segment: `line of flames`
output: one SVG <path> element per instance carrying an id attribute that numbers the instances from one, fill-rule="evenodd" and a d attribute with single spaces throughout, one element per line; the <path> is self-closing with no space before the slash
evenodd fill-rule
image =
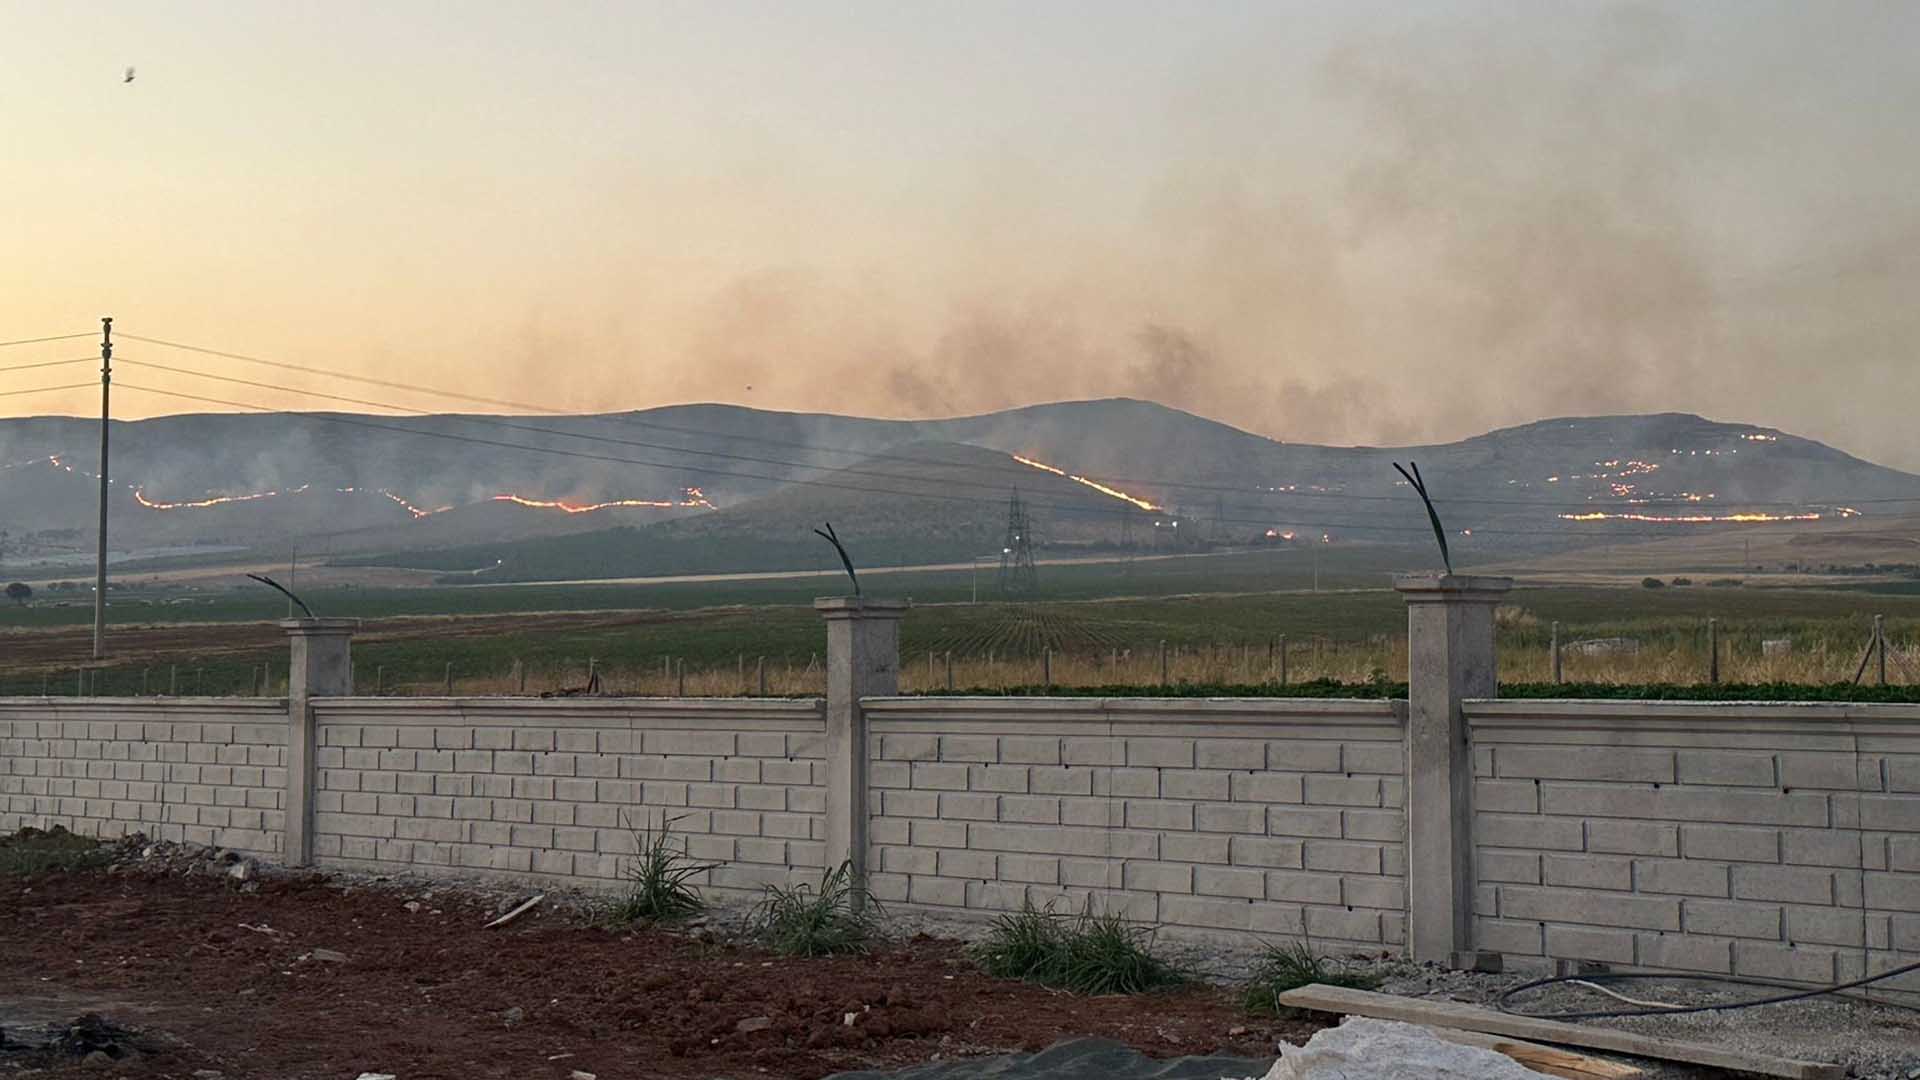
<path id="1" fill-rule="evenodd" d="M 593 503 L 576 503 L 565 500 L 532 499 L 514 494 L 496 494 L 488 501 L 503 502 L 536 509 L 556 509 L 569 514 L 591 513 L 599 510 L 625 508 L 698 508 L 715 509 L 714 505 L 698 487 L 684 490 L 682 498 L 674 500 L 619 499 Z"/>
<path id="2" fill-rule="evenodd" d="M 1661 524 L 1768 523 L 1816 521 L 1832 518 L 1846 518 L 1860 516 L 1860 511 L 1850 507 L 1838 507 L 1827 511 L 1812 511 L 1782 514 L 1751 512 L 1720 514 L 1663 515 L 1639 513 L 1598 511 L 1558 514 L 1559 519 L 1576 522 L 1590 522 L 1614 520 Z"/>
<path id="3" fill-rule="evenodd" d="M 173 502 L 159 501 L 148 498 L 140 487 L 132 487 L 132 494 L 138 504 L 147 509 L 166 511 L 170 510 L 207 508 L 216 506 L 249 502 L 277 497 L 284 493 L 277 490 L 236 495 L 209 497 L 205 499 Z M 284 494 L 296 494 L 308 490 L 308 484 L 290 490 Z"/>
<path id="4" fill-rule="evenodd" d="M 1064 470 L 1029 458 L 1015 454 L 1010 456 L 1019 463 L 1063 477 L 1104 494 L 1127 502 L 1142 510 L 1155 511 L 1165 509 L 1148 500 L 1131 495 L 1125 492 Z"/>

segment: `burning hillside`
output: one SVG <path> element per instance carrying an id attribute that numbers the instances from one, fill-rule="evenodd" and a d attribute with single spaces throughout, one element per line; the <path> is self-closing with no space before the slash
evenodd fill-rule
<path id="1" fill-rule="evenodd" d="M 185 545 L 247 546 L 290 538 L 306 541 L 319 537 L 332 550 L 352 550 L 362 543 L 354 538 L 365 532 L 379 544 L 404 547 L 446 543 L 455 536 L 504 538 L 577 531 L 589 521 L 630 522 L 636 514 L 663 516 L 714 509 L 716 504 L 699 488 L 685 488 L 672 498 L 623 498 L 599 500 L 549 497 L 537 492 L 505 492 L 465 502 L 424 503 L 388 487 L 307 483 L 254 490 L 213 490 L 191 495 L 163 493 L 144 480 L 114 481 L 116 496 L 109 508 L 112 547 L 122 552 Z M 54 453 L 0 466 L 7 497 L 16 505 L 33 506 L 32 528 L 14 528 L 11 549 L 15 557 L 54 558 L 83 550 L 93 531 L 98 475 Z M 490 513 L 453 513 L 488 507 L 510 508 L 521 521 L 507 522 Z"/>
<path id="2" fill-rule="evenodd" d="M 1032 407 L 979 417 L 923 422 L 780 414 L 711 404 L 605 416 L 542 418 L 542 431 L 476 444 L 471 417 L 409 417 L 406 431 L 346 430 L 310 416 L 184 416 L 115 424 L 114 546 L 120 551 L 159 545 L 261 546 L 322 537 L 333 553 L 381 554 L 400 566 L 465 565 L 464 553 L 429 563 L 415 554 L 485 547 L 516 576 L 585 576 L 714 568 L 776 570 L 819 563 L 811 530 L 828 519 L 867 546 L 919 561 L 997 552 L 1003 544 L 1008 493 L 1017 486 L 1050 546 L 1134 551 L 1286 546 L 1288 539 L 1388 545 L 1426 542 L 1429 528 L 1414 494 L 1397 484 L 1391 460 L 1418 460 L 1450 531 L 1470 558 L 1762 526 L 1815 529 L 1864 514 L 1880 520 L 1920 504 L 1920 480 L 1782 432 L 1676 414 L 1548 420 L 1443 445 L 1393 449 L 1286 444 L 1142 401 L 1091 401 Z M 88 446 L 98 431 L 81 420 L 0 420 L 0 494 L 40 539 L 23 544 L 15 527 L 12 552 L 86 546 L 96 513 L 86 457 L 34 453 L 39 447 Z M 585 453 L 578 438 L 630 440 L 638 426 L 673 444 Z M 607 533 L 570 567 L 567 551 L 537 552 L 541 538 Z M 658 552 L 635 562 L 636 528 Z"/>

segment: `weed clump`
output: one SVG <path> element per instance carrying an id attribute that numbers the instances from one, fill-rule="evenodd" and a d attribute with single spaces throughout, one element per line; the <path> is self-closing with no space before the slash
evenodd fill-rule
<path id="1" fill-rule="evenodd" d="M 45 873 L 81 871 L 105 865 L 111 857 L 111 850 L 94 839 L 72 833 L 63 827 L 57 825 L 47 832 L 27 826 L 8 836 L 0 836 L 0 876 L 30 877 Z"/>
<path id="2" fill-rule="evenodd" d="M 818 889 L 804 883 L 794 887 L 768 886 L 765 897 L 753 912 L 752 932 L 762 945 L 781 955 L 806 957 L 866 953 L 880 937 L 878 905 L 854 877 L 850 862 L 824 873 Z"/>
<path id="3" fill-rule="evenodd" d="M 638 853 L 625 867 L 626 888 L 614 901 L 607 915 L 611 923 L 622 926 L 637 924 L 657 925 L 683 922 L 705 911 L 705 902 L 692 882 L 693 878 L 719 865 L 693 861 L 683 840 L 676 847 L 671 828 L 680 818 L 665 819 L 659 831 L 643 830 L 636 833 Z"/>
<path id="4" fill-rule="evenodd" d="M 972 950 L 976 961 L 985 973 L 1000 978 L 1016 979 L 1086 995 L 1134 994 L 1176 985 L 1185 980 L 1178 970 L 1153 954 L 1153 931 L 1130 924 L 1118 914 L 1094 914 L 1090 904 L 1079 915 L 1067 916 L 1029 906 L 999 918 L 986 939 Z"/>
<path id="5" fill-rule="evenodd" d="M 1251 1011 L 1274 1014 L 1281 1013 L 1288 1009 L 1278 1001 L 1279 996 L 1287 991 L 1314 984 L 1370 990 L 1378 986 L 1381 980 L 1372 973 L 1349 963 L 1314 954 L 1306 944 L 1296 942 L 1285 946 L 1267 945 L 1245 992 L 1245 1005 Z"/>

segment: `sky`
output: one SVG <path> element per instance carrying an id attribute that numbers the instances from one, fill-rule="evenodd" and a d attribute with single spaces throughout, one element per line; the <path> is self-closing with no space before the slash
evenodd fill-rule
<path id="1" fill-rule="evenodd" d="M 932 2 L 55 4 L 0 1 L 0 341 L 88 330 L 112 314 L 117 331 L 550 408 L 600 412 L 692 401 L 920 418 L 1093 396 L 1147 397 L 1279 439 L 1359 445 L 1441 441 L 1550 416 L 1675 410 L 1783 428 L 1895 466 L 1920 470 L 1913 428 L 1920 283 L 1920 6 L 1906 3 L 1326 3 Z M 443 398 L 269 369 L 122 339 L 114 414 L 126 418 L 210 408 L 154 388 L 272 407 L 315 408 L 316 398 L 131 366 L 143 361 L 422 409 L 458 408 Z M 97 390 L 0 397 L 0 415 L 90 412 Z M 85 382 L 79 365 L 0 374 L 0 390 Z M 85 341 L 0 349 L 0 366 L 88 355 Z"/>

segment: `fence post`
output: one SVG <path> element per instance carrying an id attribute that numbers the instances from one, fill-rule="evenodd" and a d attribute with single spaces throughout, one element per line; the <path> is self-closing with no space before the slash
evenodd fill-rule
<path id="1" fill-rule="evenodd" d="M 1474 961 L 1473 761 L 1462 701 L 1496 695 L 1494 608 L 1513 583 L 1511 578 L 1442 574 L 1397 576 L 1394 584 L 1407 601 L 1409 621 L 1409 678 L 1407 732 L 1407 880 L 1409 900 L 1409 941 L 1413 960 L 1466 967 Z"/>
<path id="2" fill-rule="evenodd" d="M 1550 643 L 1551 659 L 1551 681 L 1556 685 L 1563 683 L 1562 672 L 1562 652 L 1560 644 L 1560 625 L 1557 620 L 1552 623 Z"/>
<path id="3" fill-rule="evenodd" d="M 282 861 L 289 866 L 311 865 L 313 857 L 313 822 L 316 782 L 315 718 L 310 700 L 316 697 L 351 695 L 350 643 L 358 619 L 287 619 L 280 623 L 290 639 L 288 730 L 284 761 L 286 788 L 282 809 L 283 835 Z"/>
<path id="4" fill-rule="evenodd" d="M 1279 635 L 1277 644 L 1278 666 L 1278 685 L 1283 687 L 1287 685 L 1289 680 L 1288 665 L 1288 644 L 1287 635 Z"/>
<path id="5" fill-rule="evenodd" d="M 852 597 L 818 598 L 814 604 L 827 626 L 826 699 L 826 779 L 825 864 L 830 868 L 848 864 L 856 880 L 865 881 L 868 825 L 868 735 L 861 701 L 864 697 L 897 695 L 899 688 L 898 628 L 906 607 L 903 602 Z"/>
<path id="6" fill-rule="evenodd" d="M 1876 614 L 1874 618 L 1874 639 L 1877 656 L 1877 684 L 1884 687 L 1887 682 L 1886 673 L 1887 645 L 1884 632 L 1884 616 Z"/>
<path id="7" fill-rule="evenodd" d="M 1709 666 L 1709 684 L 1718 684 L 1720 680 L 1720 660 L 1719 639 L 1717 625 L 1717 618 L 1709 618 L 1708 622 Z"/>
<path id="8" fill-rule="evenodd" d="M 756 668 L 756 679 L 759 696 L 764 697 L 768 695 L 768 682 L 766 668 L 766 659 L 764 655 L 757 657 Z"/>

